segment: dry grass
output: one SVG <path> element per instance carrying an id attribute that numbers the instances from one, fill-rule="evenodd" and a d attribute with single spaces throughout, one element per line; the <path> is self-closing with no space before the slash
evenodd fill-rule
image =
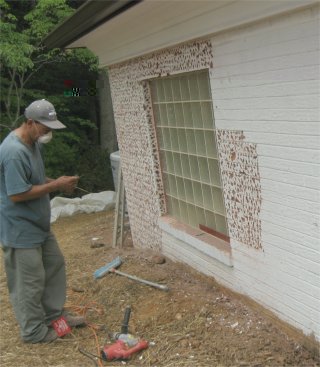
<path id="1" fill-rule="evenodd" d="M 154 263 L 152 252 L 132 248 L 130 235 L 123 250 L 112 249 L 110 245 L 112 236 L 113 212 L 77 215 L 71 218 L 61 218 L 53 227 L 66 258 L 68 277 L 68 298 L 66 306 L 77 312 L 85 314 L 91 327 L 77 329 L 60 341 L 47 345 L 26 345 L 20 341 L 18 329 L 8 299 L 3 268 L 0 279 L 1 301 L 0 327 L 1 333 L 1 367 L 79 367 L 94 366 L 93 362 L 79 352 L 78 347 L 96 355 L 103 345 L 110 342 L 107 332 L 118 332 L 121 328 L 125 307 L 130 304 L 132 309 L 129 327 L 131 333 L 147 340 L 150 344 L 149 348 L 126 362 L 103 362 L 102 366 L 197 367 L 228 366 L 259 366 L 264 367 L 289 366 L 310 367 L 319 365 L 313 354 L 303 347 L 297 338 L 287 332 L 280 326 L 241 299 L 223 289 L 210 278 L 204 276 L 181 264 L 174 263 L 168 260 L 162 265 Z M 119 255 L 123 258 L 122 271 L 156 282 L 167 284 L 170 288 L 170 292 L 164 292 L 110 273 L 99 281 L 93 279 L 93 272 Z M 90 247 L 92 237 L 99 237 L 106 246 L 94 249 Z M 98 349 L 95 337 L 96 333 L 98 341 Z"/>

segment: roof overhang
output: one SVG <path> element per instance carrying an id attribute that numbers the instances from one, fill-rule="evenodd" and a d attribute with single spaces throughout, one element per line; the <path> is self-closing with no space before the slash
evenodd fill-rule
<path id="1" fill-rule="evenodd" d="M 64 48 L 101 25 L 120 14 L 141 1 L 142 0 L 88 0 L 74 13 L 47 35 L 44 39 L 44 45 L 48 48 Z"/>
<path id="2" fill-rule="evenodd" d="M 45 44 L 49 47 L 87 47 L 99 57 L 99 62 L 102 67 L 116 64 L 161 49 L 199 38 L 208 37 L 221 32 L 271 17 L 311 6 L 319 3 L 314 0 L 283 0 L 279 1 L 267 0 L 156 0 L 130 1 L 119 0 L 109 1 L 96 1 L 90 0 L 46 37 Z"/>

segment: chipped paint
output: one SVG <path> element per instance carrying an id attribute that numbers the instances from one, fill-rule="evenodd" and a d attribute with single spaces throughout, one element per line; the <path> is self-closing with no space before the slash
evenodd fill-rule
<path id="1" fill-rule="evenodd" d="M 132 235 L 136 246 L 161 249 L 161 230 L 158 225 L 158 218 L 166 212 L 164 190 L 161 175 L 161 170 L 149 88 L 148 79 L 204 69 L 213 69 L 213 54 L 212 45 L 209 40 L 192 42 L 158 52 L 110 67 L 109 73 L 118 140 L 121 156 L 121 162 L 126 190 Z M 235 131 L 217 130 L 217 137 L 222 179 L 224 188 L 224 194 L 230 237 L 255 248 L 261 248 L 261 226 L 259 218 L 261 203 L 261 191 L 256 148 L 254 144 L 246 143 L 242 131 Z"/>
<path id="2" fill-rule="evenodd" d="M 258 166 L 258 156 L 255 144 L 245 142 L 245 137 L 242 131 L 235 131 L 217 130 L 217 136 L 221 175 L 223 181 L 225 202 L 229 227 L 230 237 L 235 239 L 242 243 L 258 249 L 262 249 L 261 240 L 261 222 L 259 218 L 261 207 L 261 193 L 260 178 Z"/>

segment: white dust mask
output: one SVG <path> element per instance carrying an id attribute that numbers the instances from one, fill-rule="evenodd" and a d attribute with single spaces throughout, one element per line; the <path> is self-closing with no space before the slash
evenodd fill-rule
<path id="1" fill-rule="evenodd" d="M 39 137 L 37 141 L 42 144 L 46 144 L 50 142 L 53 136 L 52 131 L 47 132 L 49 133 L 43 135 Z"/>

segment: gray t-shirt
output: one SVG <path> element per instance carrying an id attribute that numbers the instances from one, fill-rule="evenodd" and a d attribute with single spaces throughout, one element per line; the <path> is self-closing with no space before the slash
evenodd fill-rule
<path id="1" fill-rule="evenodd" d="M 15 203 L 10 199 L 9 195 L 19 194 L 30 190 L 33 185 L 40 185 L 46 183 L 45 170 L 38 142 L 32 146 L 28 146 L 21 141 L 13 131 L 4 140 L 0 146 L 0 240 L 3 246 L 18 248 L 28 248 L 39 247 L 49 235 L 50 231 L 50 199 L 48 194 L 36 199 Z"/>

